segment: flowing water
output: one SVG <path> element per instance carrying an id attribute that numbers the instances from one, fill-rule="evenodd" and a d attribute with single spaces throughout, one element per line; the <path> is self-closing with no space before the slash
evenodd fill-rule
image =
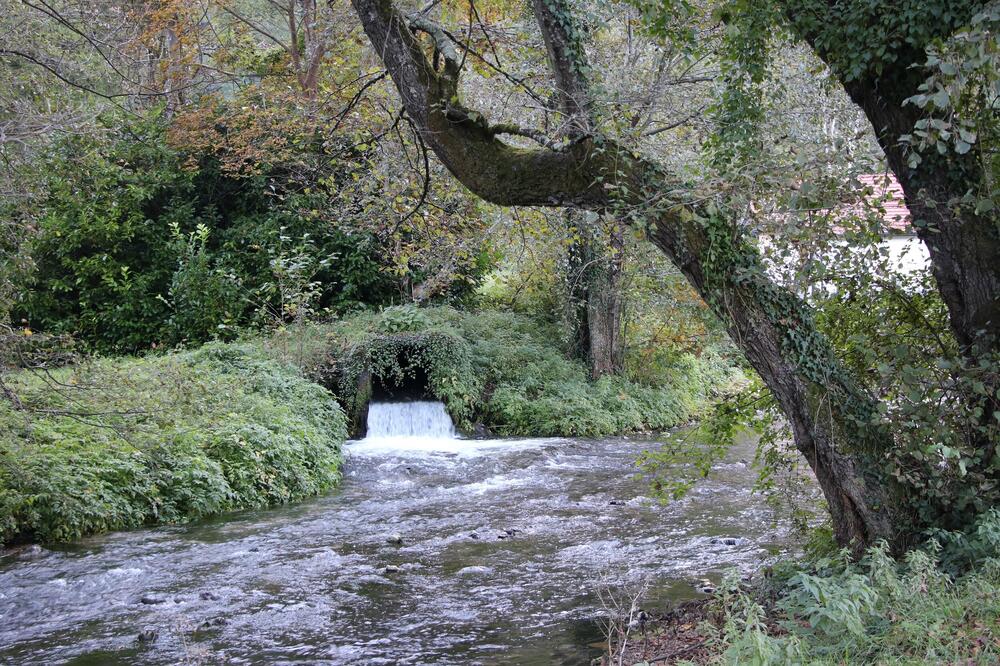
<path id="1" fill-rule="evenodd" d="M 736 452 L 686 498 L 665 508 L 645 499 L 649 486 L 635 474 L 634 458 L 656 442 L 613 439 L 460 440 L 439 403 L 372 404 L 368 439 L 348 444 L 342 487 L 326 497 L 273 510 L 241 513 L 188 525 L 116 533 L 57 548 L 0 551 L 0 664 L 164 664 L 187 663 L 282 664 L 585 664 L 597 653 L 587 644 L 601 639 L 596 621 L 602 613 L 595 592 L 602 584 L 650 580 L 649 605 L 699 595 L 692 581 L 735 567 L 750 571 L 767 561 L 786 539 L 784 529 L 749 491 L 752 473 Z"/>
<path id="2" fill-rule="evenodd" d="M 428 440 L 441 439 L 456 439 L 456 434 L 453 424 L 442 403 L 438 401 L 408 401 L 404 402 L 374 402 L 369 405 L 366 440 L 392 440 L 404 437 L 410 438 L 417 437 Z"/>

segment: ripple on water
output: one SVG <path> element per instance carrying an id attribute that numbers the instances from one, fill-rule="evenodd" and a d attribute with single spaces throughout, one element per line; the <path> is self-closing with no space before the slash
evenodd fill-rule
<path id="1" fill-rule="evenodd" d="M 769 549 L 786 537 L 785 529 L 772 529 L 770 512 L 749 493 L 753 473 L 740 463 L 722 465 L 685 500 L 663 507 L 647 499 L 648 487 L 635 473 L 634 459 L 653 443 L 621 440 L 412 440 L 357 441 L 348 445 L 343 487 L 325 498 L 269 511 L 243 513 L 190 525 L 107 535 L 57 550 L 0 559 L 0 663 L 55 664 L 90 654 L 91 663 L 174 664 L 192 650 L 235 664 L 295 662 L 349 664 L 581 663 L 593 654 L 585 645 L 599 639 L 593 622 L 600 610 L 594 590 L 606 580 L 650 579 L 654 599 L 697 595 L 688 580 L 716 576 L 730 565 L 752 570 L 770 558 Z M 136 636 L 148 626 L 159 628 L 155 639 L 139 643 Z M 163 597 L 163 603 L 141 604 L 144 594 Z M 720 537 L 741 539 L 731 545 L 711 541 Z"/>

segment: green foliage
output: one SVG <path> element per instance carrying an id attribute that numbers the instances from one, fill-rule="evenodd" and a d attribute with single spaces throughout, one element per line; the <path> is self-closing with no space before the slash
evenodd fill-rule
<path id="1" fill-rule="evenodd" d="M 191 185 L 191 174 L 177 168 L 176 157 L 164 146 L 155 120 L 132 127 L 136 139 L 104 151 L 96 140 L 83 136 L 68 136 L 43 167 L 49 184 L 38 222 L 38 234 L 31 250 L 36 266 L 19 309 L 33 327 L 53 334 L 72 333 L 103 348 L 141 349 L 163 338 L 162 324 L 168 317 L 168 305 L 157 296 L 165 294 L 177 262 L 175 246 L 168 230 L 173 223 L 185 227 L 194 212 L 186 193 Z"/>
<path id="2" fill-rule="evenodd" d="M 738 171 L 738 166 L 759 157 L 764 148 L 761 128 L 766 125 L 765 91 L 778 85 L 773 79 L 771 69 L 772 53 L 778 33 L 774 28 L 779 22 L 779 10 L 772 2 L 733 0 L 719 12 L 719 18 L 726 22 L 719 58 L 721 71 L 725 84 L 711 110 L 717 128 L 705 145 L 707 153 L 716 167 L 734 166 L 733 172 Z"/>
<path id="3" fill-rule="evenodd" d="M 1000 366 L 995 355 L 983 354 L 975 363 L 963 358 L 948 331 L 948 314 L 929 269 L 906 272 L 898 269 L 875 241 L 857 237 L 851 249 L 841 248 L 832 255 L 839 270 L 829 276 L 836 289 L 816 297 L 819 328 L 830 338 L 844 363 L 872 394 L 882 396 L 878 417 L 891 431 L 894 445 L 881 462 L 887 476 L 900 485 L 903 503 L 917 524 L 958 530 L 1000 500 L 1000 490 L 995 482 L 999 461 L 982 444 L 1000 439 L 1000 397 L 988 388 L 996 385 Z"/>
<path id="4" fill-rule="evenodd" d="M 714 357 L 699 358 L 683 353 L 674 366 L 666 367 L 654 386 L 646 386 L 622 377 L 607 377 L 592 383 L 583 363 L 565 358 L 555 326 L 521 315 L 491 311 L 464 313 L 449 307 L 419 308 L 407 306 L 388 309 L 379 314 L 361 314 L 324 327 L 306 327 L 301 334 L 310 341 L 307 348 L 294 349 L 294 339 L 300 336 L 298 329 L 290 329 L 271 340 L 270 347 L 301 364 L 306 372 L 333 386 L 348 410 L 354 411 L 359 376 L 366 371 L 389 385 L 405 383 L 422 373 L 426 376 L 428 393 L 443 401 L 458 425 L 467 429 L 480 422 L 502 435 L 598 437 L 618 433 L 658 430 L 673 427 L 695 416 L 716 393 L 730 388 L 739 377 L 725 361 Z"/>
<path id="5" fill-rule="evenodd" d="M 339 480 L 340 447 L 347 434 L 343 412 L 329 393 L 251 347 L 215 343 L 195 351 L 142 359 L 96 360 L 48 372 L 23 370 L 7 379 L 25 407 L 18 411 L 6 402 L 0 404 L 0 543 L 18 537 L 54 542 L 74 539 L 87 534 L 163 522 L 180 522 L 229 510 L 264 507 L 314 495 L 329 489 Z"/>
<path id="6" fill-rule="evenodd" d="M 195 230 L 185 240 L 176 224 L 172 229 L 175 242 L 181 246 L 177 269 L 173 276 L 168 293 L 172 314 L 168 323 L 172 339 L 179 341 L 191 339 L 198 341 L 219 337 L 229 337 L 238 323 L 245 307 L 240 290 L 241 286 L 235 276 L 227 272 L 214 261 L 207 248 L 207 243 L 210 233 L 207 227 L 199 223 Z"/>
<path id="7" fill-rule="evenodd" d="M 913 53 L 919 54 L 936 40 L 945 37 L 967 21 L 983 3 L 977 0 L 854 0 L 832 4 L 822 0 L 789 0 L 783 3 L 795 31 L 805 37 L 843 80 L 850 81 L 881 76 L 885 70 L 900 65 L 906 67 L 913 62 Z"/>
<path id="8" fill-rule="evenodd" d="M 1000 187 L 994 175 L 1000 167 L 1000 159 L 995 148 L 1000 140 L 1000 118 L 996 112 L 996 102 L 1000 89 L 1000 9 L 995 3 L 974 16 L 968 26 L 929 48 L 924 68 L 928 76 L 918 89 L 905 103 L 920 108 L 925 115 L 915 123 L 912 133 L 903 135 L 900 139 L 911 148 L 908 157 L 909 167 L 917 169 L 928 156 L 932 161 L 944 156 L 969 156 L 984 176 L 980 179 L 965 173 L 964 186 L 970 191 L 962 201 L 974 215 L 990 214 L 1000 205 Z"/>
<path id="9" fill-rule="evenodd" d="M 1000 549 L 1000 515 L 995 510 L 982 515 L 976 526 L 967 534 L 943 534 L 920 549 L 910 551 L 900 562 L 890 557 L 884 545 L 871 548 L 860 563 L 852 563 L 845 553 L 815 561 L 810 567 L 780 570 L 760 594 L 751 595 L 730 578 L 721 597 L 725 619 L 720 638 L 726 649 L 722 659 L 728 663 L 996 663 L 1000 653 L 995 637 L 1000 627 Z M 964 561 L 964 568 L 948 570 L 947 562 Z"/>
<path id="10" fill-rule="evenodd" d="M 785 20 L 799 37 L 806 40 L 834 70 L 838 77 L 847 82 L 881 76 L 885 70 L 899 65 L 908 66 L 918 54 L 937 40 L 948 37 L 955 29 L 968 22 L 984 3 L 976 0 L 855 0 L 831 3 L 826 0 L 770 0 L 763 2 L 744 0 L 725 0 L 719 3 L 708 3 L 700 7 L 686 0 L 668 0 L 652 3 L 634 0 L 643 10 L 646 23 L 654 33 L 678 40 L 690 39 L 687 33 L 676 34 L 674 25 L 685 25 L 696 10 L 713 12 L 714 16 L 725 23 L 734 47 L 742 42 L 747 47 L 743 53 L 735 52 L 733 60 L 747 60 L 754 66 L 746 71 L 754 77 L 755 68 L 766 60 L 760 56 L 767 53 L 759 48 L 773 37 Z"/>
<path id="11" fill-rule="evenodd" d="M 385 333 L 396 333 L 422 330 L 430 326 L 430 321 L 417 306 L 409 304 L 387 308 L 383 311 L 377 321 L 376 327 L 378 331 Z"/>
<path id="12" fill-rule="evenodd" d="M 360 301 L 379 304 L 395 294 L 370 235 L 345 230 L 318 218 L 314 211 L 326 201 L 318 194 L 284 193 L 280 180 L 263 176 L 239 177 L 223 172 L 213 160 L 183 155 L 166 144 L 164 120 L 154 114 L 145 119 L 126 123 L 116 116 L 104 118 L 109 138 L 70 136 L 56 143 L 40 170 L 47 183 L 38 205 L 37 230 L 30 248 L 35 267 L 20 283 L 20 297 L 13 316 L 26 319 L 33 328 L 55 334 L 72 333 L 99 351 L 131 352 L 157 345 L 231 337 L 239 326 L 288 321 L 311 309 L 344 309 Z"/>

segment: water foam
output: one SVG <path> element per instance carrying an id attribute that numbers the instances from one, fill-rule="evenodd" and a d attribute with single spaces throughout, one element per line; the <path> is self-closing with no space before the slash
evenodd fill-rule
<path id="1" fill-rule="evenodd" d="M 369 405 L 367 437 L 349 445 L 348 450 L 352 455 L 375 456 L 407 456 L 436 455 L 477 456 L 499 449 L 535 446 L 554 441 L 553 439 L 518 439 L 463 440 L 458 437 L 451 419 L 442 403 L 437 401 L 411 401 L 407 402 L 373 402 Z"/>

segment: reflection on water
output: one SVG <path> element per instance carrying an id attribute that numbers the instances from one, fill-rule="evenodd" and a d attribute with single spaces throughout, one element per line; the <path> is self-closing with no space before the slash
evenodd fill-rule
<path id="1" fill-rule="evenodd" d="M 462 440 L 408 438 L 349 444 L 344 483 L 336 493 L 313 501 L 270 511 L 242 513 L 192 525 L 113 534 L 55 550 L 13 552 L 0 558 L 0 664 L 172 664 L 187 660 L 206 663 L 453 664 L 580 664 L 595 654 L 586 644 L 600 639 L 594 621 L 600 610 L 593 592 L 601 579 L 653 579 L 652 601 L 698 595 L 689 581 L 733 567 L 757 568 L 784 539 L 783 527 L 774 528 L 771 515 L 749 491 L 753 472 L 740 462 L 725 463 L 684 500 L 664 508 L 643 498 L 648 488 L 635 474 L 634 458 L 653 443 L 624 440 Z M 734 546 L 711 543 L 718 536 L 744 537 Z"/>

